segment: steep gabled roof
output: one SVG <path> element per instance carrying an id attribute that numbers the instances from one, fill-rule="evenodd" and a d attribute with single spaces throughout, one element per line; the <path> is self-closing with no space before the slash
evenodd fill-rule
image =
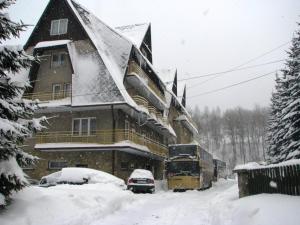
<path id="1" fill-rule="evenodd" d="M 120 92 L 126 102 L 131 105 L 136 106 L 135 102 L 134 102 L 125 89 L 123 83 L 124 77 L 130 54 L 132 48 L 132 44 L 129 40 L 124 37 L 100 20 L 86 9 L 82 6 L 72 0 L 66 0 L 72 10 L 88 35 L 93 44 L 96 48 L 103 62 L 103 66 L 105 66 L 112 77 Z"/>
<path id="2" fill-rule="evenodd" d="M 122 26 L 116 27 L 115 29 L 120 33 L 126 37 L 134 44 L 139 48 L 141 47 L 143 41 L 147 31 L 149 29 L 150 23 L 145 23 L 141 24 L 137 24 Z"/>
<path id="3" fill-rule="evenodd" d="M 166 86 L 168 91 L 172 91 L 173 86 L 175 81 L 175 78 L 177 71 L 176 69 L 160 69 L 158 72 L 160 78 Z"/>

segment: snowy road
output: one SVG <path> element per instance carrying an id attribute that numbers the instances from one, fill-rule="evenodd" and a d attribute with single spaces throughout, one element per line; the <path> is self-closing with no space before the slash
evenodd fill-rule
<path id="1" fill-rule="evenodd" d="M 300 197 L 276 194 L 262 194 L 238 199 L 238 191 L 237 182 L 232 180 L 222 180 L 213 184 L 213 187 L 204 191 L 189 191 L 182 193 L 175 193 L 161 189 L 161 183 L 157 185 L 157 191 L 154 195 L 148 194 L 134 194 L 130 191 L 122 190 L 119 186 L 108 184 L 66 185 L 58 185 L 54 187 L 47 188 L 35 187 L 29 187 L 16 194 L 12 203 L 6 210 L 0 212 L 0 225 L 39 225 L 43 224 L 50 225 L 186 225 L 270 225 L 299 225 L 298 216 L 300 212 Z"/>
<path id="2" fill-rule="evenodd" d="M 215 187 L 208 190 L 202 191 L 189 191 L 182 193 L 177 193 L 160 191 L 153 195 L 148 194 L 146 195 L 142 194 L 136 195 L 137 200 L 130 205 L 122 209 L 110 216 L 108 216 L 101 220 L 91 223 L 94 225 L 106 225 L 108 224 L 121 225 L 181 225 L 185 224 L 192 225 L 199 225 L 220 224 L 216 214 L 216 212 L 224 202 L 224 198 L 226 198 L 226 192 L 230 189 L 236 189 L 236 182 L 232 181 L 226 181 L 213 186 Z M 225 224 L 223 220 L 221 224 Z M 235 198 L 238 198 L 237 193 Z"/>

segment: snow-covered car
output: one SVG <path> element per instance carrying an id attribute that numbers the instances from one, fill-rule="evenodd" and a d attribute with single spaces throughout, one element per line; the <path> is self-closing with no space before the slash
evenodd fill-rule
<path id="1" fill-rule="evenodd" d="M 139 169 L 135 169 L 131 174 L 129 178 L 128 179 L 127 185 L 127 189 L 132 191 L 133 192 L 141 192 L 154 193 L 155 191 L 155 187 L 153 174 L 149 170 Z"/>
<path id="2" fill-rule="evenodd" d="M 79 184 L 77 185 L 84 184 L 93 184 L 97 183 L 108 184 L 113 184 L 117 186 L 119 186 L 125 189 L 126 187 L 125 183 L 123 180 L 116 177 L 108 173 L 101 171 L 93 169 L 86 168 L 68 167 L 69 168 L 64 168 L 60 171 L 50 174 L 41 178 L 39 186 L 43 187 L 47 187 L 54 186 L 58 184 Z"/>

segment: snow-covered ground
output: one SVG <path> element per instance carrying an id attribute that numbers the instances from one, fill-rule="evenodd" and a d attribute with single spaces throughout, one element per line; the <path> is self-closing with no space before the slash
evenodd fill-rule
<path id="1" fill-rule="evenodd" d="M 213 185 L 211 189 L 203 191 L 189 191 L 182 193 L 175 193 L 164 190 L 165 185 L 160 182 L 155 183 L 157 192 L 153 195 L 149 194 L 134 194 L 115 185 L 107 184 L 63 185 L 48 188 L 34 187 L 29 187 L 15 195 L 13 203 L 5 210 L 0 213 L 0 225 L 38 225 L 42 224 L 53 225 L 83 225 L 87 224 L 94 225 L 168 225 L 180 225 L 184 224 L 195 225 L 262 225 L 268 224 L 277 225 L 294 225 L 299 224 L 298 216 L 300 212 L 300 197 L 296 197 L 276 194 L 264 194 L 238 199 L 238 190 L 236 181 L 230 180 L 221 180 Z"/>

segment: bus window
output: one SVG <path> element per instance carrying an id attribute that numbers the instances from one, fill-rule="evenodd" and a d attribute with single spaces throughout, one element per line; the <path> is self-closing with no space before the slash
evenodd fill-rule
<path id="1" fill-rule="evenodd" d="M 200 170 L 199 163 L 196 161 L 171 161 L 173 162 L 169 162 L 167 167 L 168 169 L 168 175 L 171 176 L 193 176 L 199 176 L 200 174 Z"/>
<path id="2" fill-rule="evenodd" d="M 195 145 L 178 145 L 176 146 L 170 146 L 169 149 L 169 156 L 170 158 L 178 156 L 187 155 L 196 157 L 197 155 L 197 146 Z"/>

